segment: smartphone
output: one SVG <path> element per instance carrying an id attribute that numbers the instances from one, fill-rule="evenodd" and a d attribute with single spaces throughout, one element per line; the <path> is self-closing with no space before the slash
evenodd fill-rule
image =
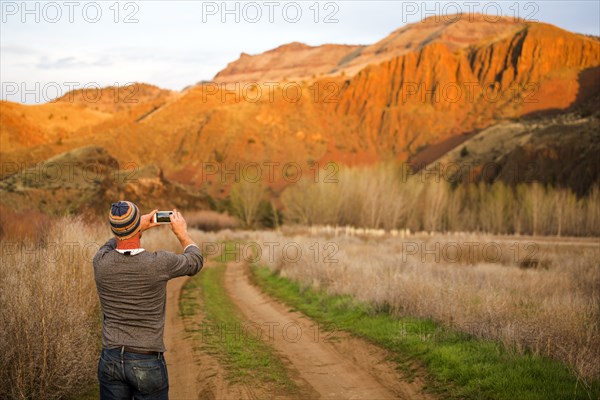
<path id="1" fill-rule="evenodd" d="M 174 213 L 171 211 L 158 211 L 154 216 L 154 223 L 165 224 L 171 223 L 170 222 L 170 215 Z"/>

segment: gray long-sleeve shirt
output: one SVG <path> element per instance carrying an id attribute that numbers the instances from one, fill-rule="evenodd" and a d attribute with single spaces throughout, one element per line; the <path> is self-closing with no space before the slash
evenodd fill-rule
<path id="1" fill-rule="evenodd" d="M 125 255 L 116 251 L 116 238 L 112 238 L 100 248 L 93 260 L 94 273 L 103 315 L 102 330 L 102 348 L 117 348 L 123 345 L 134 350 L 157 351 L 164 352 L 163 332 L 164 332 L 167 281 L 173 278 L 186 275 L 190 276 L 199 272 L 203 265 L 203 258 L 198 247 L 194 245 L 188 246 L 181 255 L 165 251 L 152 252 L 144 251 L 135 255 Z"/>

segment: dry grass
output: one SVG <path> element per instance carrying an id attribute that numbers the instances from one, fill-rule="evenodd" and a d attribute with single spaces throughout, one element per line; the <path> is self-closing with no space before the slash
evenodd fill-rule
<path id="1" fill-rule="evenodd" d="M 4 367 L 0 370 L 0 398 L 26 399 L 57 398 L 73 393 L 95 379 L 99 340 L 99 308 L 94 282 L 91 261 L 98 248 L 108 238 L 108 233 L 74 218 L 65 218 L 48 227 L 48 232 L 43 241 L 2 239 L 2 257 L 0 271 L 0 350 Z"/>
<path id="2" fill-rule="evenodd" d="M 101 329 L 99 304 L 93 274 L 92 259 L 98 249 L 111 235 L 108 225 L 86 220 L 80 217 L 37 221 L 29 214 L 23 214 L 23 219 L 18 220 L 16 214 L 10 214 L 11 221 L 17 223 L 31 220 L 32 228 L 7 230 L 1 240 L 0 293 L 0 351 L 2 355 L 2 367 L 0 371 L 0 399 L 52 399 L 72 396 L 96 380 L 97 358 L 99 354 Z M 152 251 L 162 249 L 180 252 L 182 248 L 168 227 L 161 227 L 145 233 L 142 242 L 143 246 Z M 199 243 L 210 241 L 209 235 L 194 230 L 193 236 Z M 41 221 L 48 222 L 42 231 L 35 231 L 34 226 L 40 226 Z"/>
<path id="3" fill-rule="evenodd" d="M 48 233 L 48 227 L 50 226 L 51 218 L 37 210 L 29 210 L 20 212 L 16 212 L 0 204 L 0 214 L 1 218 L 0 231 L 0 240 L 4 239 L 11 240 L 26 240 L 36 242 L 43 240 Z"/>
<path id="4" fill-rule="evenodd" d="M 295 253 L 290 251 L 287 257 L 280 251 L 274 251 L 275 260 L 269 264 L 265 245 L 261 261 L 284 276 L 310 287 L 325 288 L 333 294 L 349 294 L 382 310 L 388 310 L 394 314 L 429 318 L 483 338 L 498 340 L 517 352 L 531 351 L 564 361 L 584 379 L 598 379 L 600 375 L 600 297 L 600 247 L 596 241 L 581 241 L 585 244 L 541 240 L 531 247 L 531 241 L 518 238 L 468 235 L 411 236 L 406 238 L 361 239 L 356 237 L 288 236 L 271 232 L 256 232 L 253 241 L 279 243 L 279 250 L 287 243 L 296 242 L 302 249 L 301 258 L 294 261 Z M 462 252 L 457 256 L 459 246 Z"/>
<path id="5" fill-rule="evenodd" d="M 220 213 L 209 210 L 200 210 L 198 211 L 185 213 L 185 217 L 189 227 L 205 231 L 217 231 L 225 229 L 234 229 L 237 225 L 237 220 L 236 218 L 224 213 Z"/>
<path id="6" fill-rule="evenodd" d="M 600 358 L 600 246 L 594 240 L 559 238 L 536 238 L 534 248 L 526 247 L 531 241 L 524 238 L 461 234 L 442 235 L 404 234 L 400 236 L 344 237 L 321 234 L 310 235 L 306 229 L 296 228 L 287 232 L 251 231 L 191 232 L 193 239 L 204 245 L 233 240 L 278 243 L 264 246 L 260 262 L 307 286 L 324 288 L 333 293 L 348 294 L 394 314 L 427 317 L 481 337 L 502 341 L 508 348 L 518 352 L 531 351 L 563 360 L 585 379 L 600 377 L 600 369 L 595 361 Z M 50 223 L 44 238 L 10 240 L 2 237 L 2 257 L 0 271 L 0 346 L 4 366 L 0 372 L 0 398 L 58 398 L 73 394 L 88 382 L 94 382 L 100 340 L 99 311 L 91 261 L 98 247 L 111 236 L 107 226 L 87 223 L 78 217 Z M 145 233 L 141 243 L 146 249 L 180 251 L 180 246 L 168 227 L 160 227 Z M 302 250 L 300 259 L 294 260 L 293 248 L 285 258 L 282 247 L 295 241 Z"/>

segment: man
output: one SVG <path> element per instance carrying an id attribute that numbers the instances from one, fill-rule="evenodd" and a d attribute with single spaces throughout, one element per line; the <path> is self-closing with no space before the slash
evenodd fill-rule
<path id="1" fill-rule="evenodd" d="M 199 272 L 203 265 L 203 258 L 198 247 L 189 236 L 186 222 L 175 208 L 171 217 L 170 227 L 184 249 L 182 255 L 164 251 L 148 252 L 141 247 L 140 240 L 144 231 L 159 225 L 153 222 L 155 211 L 141 216 L 137 206 L 131 202 L 120 201 L 112 205 L 109 217 L 111 229 L 115 236 L 99 249 L 93 260 L 95 279 L 103 315 L 102 328 L 102 351 L 98 367 L 98 375 L 101 399 L 168 399 L 168 373 L 163 355 L 165 348 L 163 341 L 167 281 L 173 278 L 186 275 L 192 276 Z"/>

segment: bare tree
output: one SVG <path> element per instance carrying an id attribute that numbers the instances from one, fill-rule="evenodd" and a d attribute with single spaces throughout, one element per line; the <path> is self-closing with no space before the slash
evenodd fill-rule
<path id="1" fill-rule="evenodd" d="M 249 228 L 254 227 L 257 221 L 259 208 L 261 201 L 263 200 L 265 188 L 263 182 L 250 182 L 245 180 L 241 180 L 233 185 L 230 193 L 231 205 L 235 214 L 240 220 L 245 227 Z"/>
<path id="2" fill-rule="evenodd" d="M 435 231 L 442 228 L 442 218 L 444 214 L 448 190 L 446 182 L 443 181 L 439 182 L 433 182 L 425 183 L 426 187 L 423 192 L 422 203 L 423 227 L 430 231 Z"/>

